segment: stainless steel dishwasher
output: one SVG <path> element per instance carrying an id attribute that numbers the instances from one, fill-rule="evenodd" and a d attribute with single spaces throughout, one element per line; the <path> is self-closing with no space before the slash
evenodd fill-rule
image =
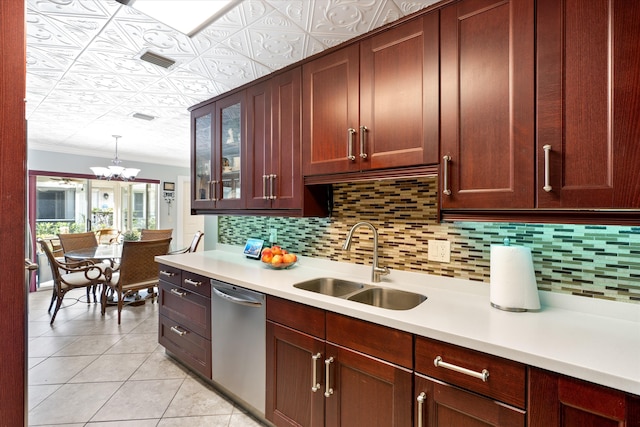
<path id="1" fill-rule="evenodd" d="M 257 410 L 260 415 L 264 416 L 265 409 L 266 367 L 266 299 L 264 294 L 211 279 L 212 291 L 212 380 L 234 397 L 242 400 Z"/>

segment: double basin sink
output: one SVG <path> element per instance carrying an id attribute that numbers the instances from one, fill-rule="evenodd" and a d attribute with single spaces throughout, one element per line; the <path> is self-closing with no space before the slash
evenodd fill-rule
<path id="1" fill-rule="evenodd" d="M 421 294 L 394 289 L 374 286 L 356 282 L 332 278 L 318 278 L 294 284 L 295 288 L 301 289 L 321 294 L 340 298 L 382 308 L 396 310 L 408 310 L 413 308 L 425 301 L 427 297 Z"/>

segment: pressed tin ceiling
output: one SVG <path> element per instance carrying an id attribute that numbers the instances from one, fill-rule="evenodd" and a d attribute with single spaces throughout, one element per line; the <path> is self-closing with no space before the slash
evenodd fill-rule
<path id="1" fill-rule="evenodd" d="M 114 0 L 27 0 L 27 91 L 28 147 L 34 149 L 112 158 L 114 148 L 112 134 L 122 135 L 118 152 L 121 159 L 189 167 L 189 118 L 188 107 L 237 87 L 333 46 L 433 4 L 437 0 L 245 0 L 220 19 L 191 38 Z M 166 69 L 139 59 L 147 51 L 172 59 L 176 63 Z M 135 118 L 134 114 L 153 116 L 154 120 Z"/>

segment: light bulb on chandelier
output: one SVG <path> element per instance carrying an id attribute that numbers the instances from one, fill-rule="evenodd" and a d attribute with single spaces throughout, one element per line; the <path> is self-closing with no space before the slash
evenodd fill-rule
<path id="1" fill-rule="evenodd" d="M 111 161 L 113 165 L 106 167 L 92 167 L 90 168 L 98 179 L 115 180 L 119 179 L 125 181 L 134 180 L 141 169 L 129 168 L 125 168 L 119 165 L 123 162 L 118 157 L 118 139 L 122 136 L 118 135 L 112 135 L 116 140 L 115 158 Z"/>

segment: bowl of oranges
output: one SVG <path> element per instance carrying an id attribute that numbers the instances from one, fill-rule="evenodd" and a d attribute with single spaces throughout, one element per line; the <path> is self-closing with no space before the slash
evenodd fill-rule
<path id="1" fill-rule="evenodd" d="M 277 269 L 285 269 L 290 267 L 294 265 L 297 261 L 297 256 L 280 247 L 280 246 L 275 245 L 271 247 L 263 249 L 261 255 L 261 260 L 264 265 L 268 268 Z"/>

